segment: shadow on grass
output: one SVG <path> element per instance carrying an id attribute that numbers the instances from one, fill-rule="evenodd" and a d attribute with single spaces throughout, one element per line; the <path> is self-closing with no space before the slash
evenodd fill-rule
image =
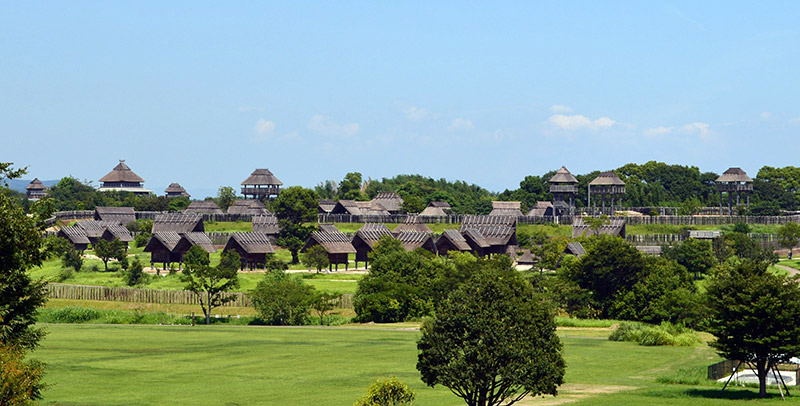
<path id="1" fill-rule="evenodd" d="M 719 390 L 722 388 L 693 388 L 689 389 L 677 388 L 666 388 L 662 389 L 656 389 L 643 392 L 644 396 L 649 396 L 661 398 L 697 398 L 718 399 L 741 400 L 750 400 L 759 399 L 757 389 L 737 388 L 728 388 L 724 391 Z M 776 388 L 774 391 L 768 391 L 766 399 L 781 398 Z"/>

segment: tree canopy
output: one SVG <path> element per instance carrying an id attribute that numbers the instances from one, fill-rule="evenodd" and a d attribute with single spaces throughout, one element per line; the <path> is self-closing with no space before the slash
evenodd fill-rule
<path id="1" fill-rule="evenodd" d="M 422 326 L 422 335 L 417 344 L 419 352 L 417 366 L 423 382 L 430 386 L 444 385 L 471 406 L 510 405 L 528 395 L 557 394 L 557 386 L 563 383 L 565 368 L 561 344 L 556 334 L 554 317 L 547 304 L 535 295 L 532 286 L 517 274 L 508 258 L 503 256 L 492 260 L 478 260 L 476 272 L 443 302 L 432 319 L 426 320 Z"/>
<path id="2" fill-rule="evenodd" d="M 298 252 L 303 246 L 306 240 L 315 229 L 315 226 L 305 224 L 316 222 L 318 209 L 318 198 L 315 191 L 296 186 L 283 189 L 280 194 L 272 203 L 272 209 L 278 219 L 280 230 L 276 243 L 289 250 L 292 255 L 292 263 L 295 264 L 299 262 Z"/>
<path id="3" fill-rule="evenodd" d="M 760 397 L 766 396 L 766 378 L 772 366 L 789 361 L 791 357 L 800 355 L 800 287 L 795 280 L 789 280 L 784 276 L 767 272 L 767 263 L 745 260 L 738 263 L 723 267 L 707 289 L 707 303 L 710 313 L 707 330 L 718 339 L 711 344 L 723 358 L 744 361 L 753 365 L 759 378 Z"/>
<path id="4" fill-rule="evenodd" d="M 233 250 L 223 251 L 219 265 L 211 268 L 208 253 L 201 247 L 196 245 L 191 247 L 184 257 L 183 279 L 186 284 L 185 289 L 195 293 L 199 300 L 206 319 L 206 324 L 210 323 L 211 310 L 236 298 L 231 295 L 225 295 L 225 292 L 237 287 L 239 283 L 238 276 L 238 269 L 240 265 L 240 258 L 238 253 Z"/>

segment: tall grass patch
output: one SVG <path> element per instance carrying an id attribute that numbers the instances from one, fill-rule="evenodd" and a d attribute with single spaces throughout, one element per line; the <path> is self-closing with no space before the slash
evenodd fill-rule
<path id="1" fill-rule="evenodd" d="M 609 336 L 609 340 L 614 341 L 622 341 L 635 342 L 644 346 L 667 346 L 688 347 L 700 344 L 702 341 L 694 330 L 683 326 L 667 322 L 663 322 L 659 325 L 649 325 L 644 323 L 628 322 L 624 322 L 617 327 Z"/>

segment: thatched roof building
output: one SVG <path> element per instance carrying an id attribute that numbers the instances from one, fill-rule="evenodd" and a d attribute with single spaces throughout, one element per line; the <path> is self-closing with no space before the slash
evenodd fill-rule
<path id="1" fill-rule="evenodd" d="M 395 234 L 406 231 L 412 231 L 430 234 L 433 234 L 433 231 L 425 224 L 421 220 L 418 215 L 408 215 L 403 223 L 399 224 L 393 231 Z"/>
<path id="2" fill-rule="evenodd" d="M 118 225 L 120 222 L 112 221 L 89 220 L 79 221 L 73 226 L 82 229 L 85 234 L 94 245 L 97 239 L 101 238 L 104 232 L 109 225 Z"/>
<path id="3" fill-rule="evenodd" d="M 191 214 L 169 213 L 156 215 L 155 219 L 153 223 L 152 232 L 154 233 L 158 232 L 171 231 L 179 233 L 198 232 L 204 232 L 203 216 L 199 214 Z"/>
<path id="4" fill-rule="evenodd" d="M 326 214 L 331 213 L 333 209 L 336 205 L 336 201 L 327 199 L 320 199 L 319 202 L 318 210 L 319 214 Z"/>
<path id="5" fill-rule="evenodd" d="M 48 188 L 37 178 L 33 179 L 26 187 L 26 195 L 29 200 L 38 200 L 45 197 Z"/>
<path id="6" fill-rule="evenodd" d="M 749 207 L 750 194 L 753 192 L 753 181 L 741 168 L 733 167 L 727 170 L 720 176 L 716 179 L 716 183 L 720 199 L 720 214 L 723 214 L 723 195 L 727 195 L 728 205 L 728 215 L 732 215 L 734 206 L 742 205 L 742 197 L 744 194 L 745 200 L 745 205 Z"/>
<path id="7" fill-rule="evenodd" d="M 390 214 L 381 204 L 373 201 L 363 201 L 343 200 L 339 200 L 332 210 L 330 214 L 345 214 L 357 216 L 389 216 Z"/>
<path id="8" fill-rule="evenodd" d="M 57 236 L 63 238 L 67 239 L 73 246 L 76 250 L 81 251 L 87 250 L 90 243 L 90 241 L 84 230 L 82 228 L 73 226 L 74 227 L 63 227 L 58 231 Z"/>
<path id="9" fill-rule="evenodd" d="M 512 246 L 517 244 L 516 233 L 516 216 L 485 216 L 475 215 L 466 217 L 458 231 L 464 236 L 472 251 L 481 256 L 495 254 L 505 254 L 508 246 Z"/>
<path id="10" fill-rule="evenodd" d="M 179 183 L 175 182 L 169 185 L 165 190 L 166 197 L 178 197 L 183 196 L 188 198 L 190 196 L 182 186 Z"/>
<path id="11" fill-rule="evenodd" d="M 614 211 L 621 209 L 622 199 L 621 195 L 625 194 L 625 183 L 612 171 L 608 171 L 599 174 L 596 178 L 589 183 L 588 191 L 591 202 L 590 206 L 594 209 L 599 205 L 601 209 L 599 213 L 613 215 Z"/>
<path id="12" fill-rule="evenodd" d="M 280 230 L 277 217 L 273 214 L 264 214 L 260 215 L 252 216 L 251 220 L 254 232 L 264 233 L 270 236 L 271 241 L 274 241 L 275 235 L 276 237 Z"/>
<path id="13" fill-rule="evenodd" d="M 154 191 L 143 188 L 144 179 L 136 174 L 126 165 L 124 160 L 120 160 L 119 164 L 115 167 L 106 175 L 100 178 L 101 186 L 97 191 L 123 191 L 130 192 L 134 194 L 150 194 Z"/>
<path id="14" fill-rule="evenodd" d="M 517 201 L 492 201 L 493 210 L 488 214 L 491 216 L 511 216 L 516 217 L 523 216 L 521 209 L 521 202 Z"/>
<path id="15" fill-rule="evenodd" d="M 401 212 L 402 208 L 403 200 L 397 193 L 391 192 L 379 192 L 372 200 L 373 203 L 379 204 L 387 211 L 392 214 L 397 214 Z"/>
<path id="16" fill-rule="evenodd" d="M 365 223 L 356 233 L 352 238 L 351 243 L 357 252 L 355 258 L 357 267 L 359 262 L 365 262 L 368 266 L 368 254 L 372 251 L 375 244 L 381 237 L 386 236 L 394 237 L 391 231 L 384 224 L 372 223 Z"/>
<path id="17" fill-rule="evenodd" d="M 418 215 L 422 216 L 439 217 L 447 216 L 450 213 L 451 207 L 448 202 L 440 201 L 433 201 Z"/>
<path id="18" fill-rule="evenodd" d="M 471 250 L 471 248 L 464 236 L 455 229 L 445 229 L 436 241 L 436 252 L 442 255 L 446 255 L 451 251 L 467 252 Z"/>
<path id="19" fill-rule="evenodd" d="M 533 255 L 529 249 L 524 249 L 514 246 L 508 246 L 506 254 L 518 265 L 535 265 L 539 259 Z"/>
<path id="20" fill-rule="evenodd" d="M 555 215 L 554 206 L 553 202 L 545 201 L 538 201 L 531 209 L 527 214 L 527 216 L 538 217 L 551 216 Z"/>
<path id="21" fill-rule="evenodd" d="M 572 229 L 572 239 L 581 236 L 588 236 L 600 234 L 603 235 L 617 236 L 625 238 L 626 234 L 626 219 L 619 217 L 611 217 L 608 222 L 595 231 L 589 225 L 581 216 L 574 219 Z"/>
<path id="22" fill-rule="evenodd" d="M 179 263 L 179 269 L 182 268 L 183 257 L 193 245 L 197 245 L 210 253 L 216 252 L 216 249 L 208 236 L 203 232 L 192 232 L 180 233 L 173 231 L 162 231 L 158 232 L 154 231 L 151 237 L 144 248 L 144 252 L 151 252 L 151 269 L 155 263 L 163 263 L 164 269 L 168 269 L 168 265 L 175 262 Z"/>
<path id="23" fill-rule="evenodd" d="M 587 253 L 585 249 L 580 242 L 575 241 L 573 242 L 569 242 L 565 248 L 564 253 L 573 255 L 580 258 Z"/>
<path id="24" fill-rule="evenodd" d="M 192 201 L 188 206 L 183 212 L 185 214 L 225 214 L 216 203 L 212 200 L 204 200 L 202 201 Z"/>
<path id="25" fill-rule="evenodd" d="M 269 169 L 257 169 L 250 174 L 250 176 L 241 183 L 242 187 L 240 192 L 247 198 L 257 199 L 259 200 L 270 199 L 279 195 L 282 182 L 275 177 Z"/>
<path id="26" fill-rule="evenodd" d="M 548 181 L 550 185 L 549 190 L 553 197 L 553 201 L 552 205 L 554 210 L 554 215 L 574 215 L 574 200 L 577 193 L 577 186 L 579 182 L 569 171 L 566 167 L 562 166 Z"/>
<path id="27" fill-rule="evenodd" d="M 436 254 L 436 246 L 432 237 L 432 234 L 424 232 L 420 232 L 412 230 L 405 230 L 407 231 L 395 232 L 394 237 L 401 241 L 404 248 L 408 251 L 412 251 L 418 248 L 422 248 Z"/>
<path id="28" fill-rule="evenodd" d="M 97 220 L 117 222 L 123 225 L 127 225 L 128 223 L 136 221 L 136 215 L 133 207 L 105 207 L 99 206 L 95 208 L 94 218 Z"/>
<path id="29" fill-rule="evenodd" d="M 120 224 L 115 223 L 107 225 L 100 238 L 110 241 L 117 239 L 127 244 L 133 241 L 133 236 L 131 232 L 125 227 Z"/>
<path id="30" fill-rule="evenodd" d="M 267 234 L 256 232 L 236 232 L 231 235 L 225 246 L 224 251 L 230 250 L 234 250 L 240 255 L 241 261 L 241 269 L 250 268 L 250 269 L 257 268 L 260 264 L 266 269 L 267 255 L 276 253 Z"/>
<path id="31" fill-rule="evenodd" d="M 348 266 L 348 255 L 357 253 L 352 244 L 350 239 L 343 233 L 331 225 L 320 225 L 320 231 L 313 232 L 300 252 L 303 252 L 315 245 L 319 245 L 323 247 L 328 254 L 330 264 L 335 265 L 338 271 L 338 264 L 345 264 L 346 270 Z"/>
<path id="32" fill-rule="evenodd" d="M 264 204 L 260 200 L 248 199 L 237 199 L 228 207 L 227 214 L 251 215 L 255 215 L 268 214 L 270 213 Z"/>

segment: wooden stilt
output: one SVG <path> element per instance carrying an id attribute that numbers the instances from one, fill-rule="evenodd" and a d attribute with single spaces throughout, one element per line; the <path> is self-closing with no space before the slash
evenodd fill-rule
<path id="1" fill-rule="evenodd" d="M 743 361 L 739 361 L 739 362 L 735 368 L 734 369 L 731 375 L 728 380 L 727 380 L 720 393 L 722 393 L 726 388 L 736 373 L 738 373 L 739 367 L 741 366 L 742 362 Z"/>

